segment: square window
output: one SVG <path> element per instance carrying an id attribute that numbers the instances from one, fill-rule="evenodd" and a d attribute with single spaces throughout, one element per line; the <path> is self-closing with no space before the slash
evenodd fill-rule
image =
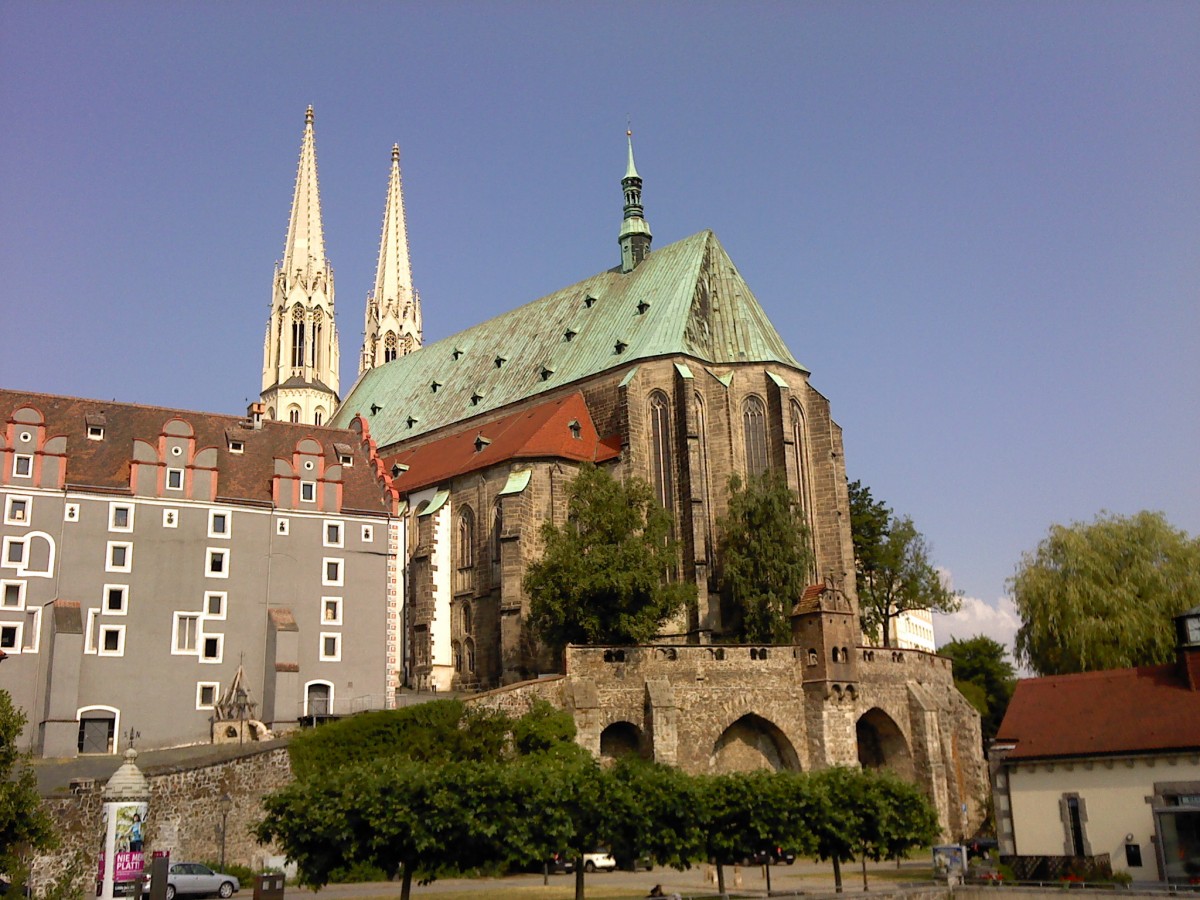
<path id="1" fill-rule="evenodd" d="M 108 584 L 104 588 L 103 612 L 106 614 L 123 615 L 128 612 L 128 586 Z"/>
<path id="2" fill-rule="evenodd" d="M 231 522 L 229 513 L 221 510 L 211 510 L 209 514 L 209 537 L 228 537 L 230 533 L 230 528 Z"/>
<path id="3" fill-rule="evenodd" d="M 67 503 L 64 507 L 64 522 L 76 522 L 79 520 L 80 508 L 79 503 Z"/>
<path id="4" fill-rule="evenodd" d="M 342 597 L 323 597 L 321 609 L 321 623 L 325 625 L 342 625 Z"/>
<path id="5" fill-rule="evenodd" d="M 200 617 L 198 613 L 190 612 L 176 612 L 174 616 L 172 654 L 196 654 L 199 644 L 199 629 Z"/>
<path id="6" fill-rule="evenodd" d="M 41 615 L 42 609 L 38 608 L 26 611 L 22 647 L 22 652 L 35 653 L 39 650 Z"/>
<path id="7" fill-rule="evenodd" d="M 25 496 L 10 495 L 7 499 L 5 511 L 5 523 L 15 525 L 27 525 L 31 517 L 32 498 Z"/>
<path id="8" fill-rule="evenodd" d="M 25 560 L 25 542 L 23 538 L 5 537 L 3 545 L 3 565 L 11 567 L 15 567 L 19 568 L 23 567 Z"/>
<path id="9" fill-rule="evenodd" d="M 109 541 L 107 547 L 107 561 L 106 570 L 112 572 L 131 572 L 133 549 L 132 543 Z"/>
<path id="10" fill-rule="evenodd" d="M 341 586 L 343 582 L 342 560 L 336 559 L 325 558 L 323 562 L 323 585 Z"/>
<path id="11" fill-rule="evenodd" d="M 285 536 L 289 534 L 289 520 L 285 518 L 277 519 L 277 527 L 276 525 L 277 534 Z"/>
<path id="12" fill-rule="evenodd" d="M 210 549 L 208 551 L 208 556 L 206 570 L 206 576 L 215 578 L 228 578 L 229 570 L 229 551 L 225 549 Z"/>
<path id="13" fill-rule="evenodd" d="M 100 628 L 97 652 L 99 656 L 122 656 L 124 651 L 125 625 L 101 625 Z"/>
<path id="14" fill-rule="evenodd" d="M 220 663 L 223 650 L 223 635 L 206 635 L 202 637 L 200 658 L 202 662 L 209 663 Z"/>
<path id="15" fill-rule="evenodd" d="M 104 430 L 103 426 L 91 425 L 87 427 L 87 435 L 88 439 L 98 441 L 103 440 L 104 434 Z"/>
<path id="16" fill-rule="evenodd" d="M 6 624 L 0 625 L 0 650 L 13 654 L 19 653 L 22 641 L 22 624 Z"/>
<path id="17" fill-rule="evenodd" d="M 0 583 L 2 587 L 0 594 L 0 608 L 12 610 L 19 610 L 24 608 L 25 602 L 25 582 L 19 581 L 5 581 Z"/>
<path id="18" fill-rule="evenodd" d="M 338 457 L 340 466 L 347 467 L 353 467 L 353 457 L 347 454 L 343 454 Z"/>
<path id="19" fill-rule="evenodd" d="M 231 440 L 229 447 L 231 454 L 243 454 L 245 445 L 243 441 L 235 440 Z"/>
<path id="20" fill-rule="evenodd" d="M 31 477 L 33 457 L 30 455 L 19 454 L 14 456 L 13 475 L 16 477 Z"/>
<path id="21" fill-rule="evenodd" d="M 184 485 L 184 471 L 181 469 L 167 469 L 166 488 L 173 490 L 182 490 Z"/>
<path id="22" fill-rule="evenodd" d="M 179 520 L 179 511 L 176 509 L 169 508 L 163 510 L 163 528 L 177 528 Z"/>
<path id="23" fill-rule="evenodd" d="M 332 633 L 324 632 L 320 634 L 320 659 L 323 661 L 340 661 L 340 647 L 341 635 L 337 633 Z"/>
<path id="24" fill-rule="evenodd" d="M 134 510 L 132 506 L 127 504 L 112 503 L 110 506 L 110 512 L 109 531 L 131 532 L 133 530 Z"/>
<path id="25" fill-rule="evenodd" d="M 315 502 L 316 486 L 314 482 L 301 482 L 301 500 L 304 502 Z"/>
<path id="26" fill-rule="evenodd" d="M 215 705 L 219 696 L 219 683 L 213 682 L 197 682 L 196 707 L 198 710 L 203 709 L 212 709 Z"/>
<path id="27" fill-rule="evenodd" d="M 343 523 L 330 521 L 325 523 L 325 529 L 324 540 L 325 546 L 334 547 L 343 547 Z"/>
<path id="28" fill-rule="evenodd" d="M 364 543 L 369 543 L 373 542 L 373 536 L 374 530 L 372 525 L 363 525 L 361 531 L 361 538 Z"/>
<path id="29" fill-rule="evenodd" d="M 206 618 L 213 619 L 224 619 L 226 615 L 226 608 L 227 592 L 208 592 L 205 594 L 204 609 L 204 614 Z"/>

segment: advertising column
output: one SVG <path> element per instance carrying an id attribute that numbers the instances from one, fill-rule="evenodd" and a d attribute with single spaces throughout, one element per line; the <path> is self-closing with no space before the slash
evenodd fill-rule
<path id="1" fill-rule="evenodd" d="M 136 765 L 137 750 L 130 749 L 125 752 L 125 762 L 108 781 L 103 793 L 104 840 L 99 859 L 97 896 L 107 900 L 118 897 L 140 896 L 144 866 L 144 833 L 150 794 L 148 783 Z"/>

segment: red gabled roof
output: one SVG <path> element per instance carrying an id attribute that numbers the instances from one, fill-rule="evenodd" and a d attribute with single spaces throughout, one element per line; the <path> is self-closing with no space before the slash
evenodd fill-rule
<path id="1" fill-rule="evenodd" d="M 1191 690 L 1177 665 L 1162 665 L 1020 680 L 997 735 L 997 742 L 1015 742 L 1010 759 L 1142 753 L 1154 751 L 1200 749 L 1200 691 Z"/>
<path id="2" fill-rule="evenodd" d="M 402 494 L 443 482 L 452 477 L 518 458 L 551 458 L 577 461 L 603 462 L 619 456 L 620 436 L 601 439 L 590 416 L 582 393 L 576 393 L 483 423 L 474 423 L 466 428 L 426 444 L 388 456 L 385 461 L 386 467 L 408 467 L 392 480 L 395 486 Z"/>

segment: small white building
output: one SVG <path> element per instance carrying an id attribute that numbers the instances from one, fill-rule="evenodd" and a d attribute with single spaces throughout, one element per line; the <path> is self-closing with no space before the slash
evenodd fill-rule
<path id="1" fill-rule="evenodd" d="M 1165 881 L 1174 884 L 1200 884 L 1200 605 L 1175 618 L 1178 650 L 1175 664 L 1020 680 L 992 749 L 993 785 L 1001 857 L 1042 857 L 1051 873 L 1066 860 L 1107 856 L 1114 871 L 1127 871 L 1135 881 Z"/>

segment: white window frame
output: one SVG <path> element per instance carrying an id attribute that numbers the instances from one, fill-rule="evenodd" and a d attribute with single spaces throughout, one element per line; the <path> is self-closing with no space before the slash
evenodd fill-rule
<path id="1" fill-rule="evenodd" d="M 110 624 L 101 622 L 99 626 L 96 641 L 96 652 L 98 656 L 119 657 L 124 655 L 126 626 L 122 624 Z M 117 649 L 113 650 L 105 649 L 104 635 L 109 632 L 114 632 L 118 634 L 117 643 Z"/>
<path id="2" fill-rule="evenodd" d="M 199 656 L 203 630 L 202 626 L 203 616 L 200 611 L 174 611 L 173 616 L 171 643 L 171 655 Z M 181 649 L 179 645 L 180 631 L 180 622 L 185 619 L 195 619 L 195 646 L 190 649 Z"/>
<path id="3" fill-rule="evenodd" d="M 372 543 L 374 539 L 374 526 L 370 525 L 362 525 L 361 532 L 361 540 L 365 543 Z"/>
<path id="4" fill-rule="evenodd" d="M 203 633 L 199 637 L 198 642 L 197 653 L 199 660 L 202 664 L 218 664 L 222 663 L 223 651 L 224 633 L 219 633 L 211 634 Z M 217 643 L 217 653 L 215 657 L 206 657 L 205 652 L 206 642 L 214 639 Z"/>
<path id="5" fill-rule="evenodd" d="M 106 547 L 105 572 L 126 573 L 130 573 L 132 569 L 134 546 L 132 542 L 122 541 L 108 541 Z M 124 547 L 126 551 L 124 564 L 119 565 L 113 562 L 113 551 L 119 547 Z"/>
<path id="6" fill-rule="evenodd" d="M 325 547 L 343 548 L 345 544 L 345 522 L 337 520 L 326 520 L 323 524 L 323 529 L 322 534 Z M 331 541 L 329 537 L 329 529 L 336 526 L 337 532 L 336 541 Z"/>
<path id="7" fill-rule="evenodd" d="M 323 586 L 344 586 L 345 576 L 345 560 L 342 558 L 336 558 L 324 557 L 322 561 L 322 568 L 321 573 Z M 329 579 L 329 563 L 336 563 L 338 567 L 336 579 Z"/>
<path id="8" fill-rule="evenodd" d="M 323 626 L 341 626 L 343 623 L 343 598 L 339 596 L 323 596 L 321 600 L 320 613 L 320 624 Z M 325 615 L 328 604 L 336 604 L 336 615 L 329 619 Z"/>
<path id="9" fill-rule="evenodd" d="M 208 535 L 210 538 L 229 539 L 231 534 L 232 516 L 230 510 L 220 509 L 209 510 L 208 529 Z M 224 520 L 224 531 L 219 531 L 215 529 L 216 519 L 221 516 Z"/>
<path id="10" fill-rule="evenodd" d="M 344 454 L 338 456 L 339 465 L 346 468 L 353 467 L 353 456 Z"/>
<path id="11" fill-rule="evenodd" d="M 204 595 L 203 616 L 204 620 L 225 620 L 227 613 L 227 603 L 228 593 L 224 591 L 206 591 Z M 210 611 L 210 600 L 214 598 L 219 598 L 219 611 L 215 613 Z"/>
<path id="12" fill-rule="evenodd" d="M 97 633 L 97 625 L 101 611 L 99 608 L 89 608 L 86 612 L 86 620 L 84 648 L 84 653 L 94 655 L 97 651 L 97 645 L 96 641 Z"/>
<path id="13" fill-rule="evenodd" d="M 167 468 L 166 473 L 165 482 L 164 482 L 166 489 L 171 490 L 180 491 L 184 490 L 186 480 L 185 477 L 185 470 L 181 468 Z M 177 476 L 179 484 L 172 485 L 173 476 Z"/>
<path id="14" fill-rule="evenodd" d="M 342 637 L 342 632 L 326 632 L 320 632 L 319 649 L 319 661 L 341 662 Z M 326 652 L 326 640 L 333 640 L 335 647 L 335 651 L 331 654 Z"/>
<path id="15" fill-rule="evenodd" d="M 94 425 L 89 425 L 87 428 L 87 439 L 95 441 L 102 441 L 104 438 L 104 426 Z"/>
<path id="16" fill-rule="evenodd" d="M 290 532 L 290 520 L 286 518 L 280 518 L 276 520 L 276 534 L 282 536 L 287 536 Z"/>
<path id="17" fill-rule="evenodd" d="M 201 681 L 196 684 L 196 710 L 212 710 L 220 699 L 220 682 Z M 213 702 L 206 704 L 203 702 L 202 695 L 205 688 L 211 688 L 213 693 Z"/>
<path id="18" fill-rule="evenodd" d="M 101 601 L 101 606 L 102 614 L 107 615 L 127 615 L 129 604 L 129 586 L 122 584 L 105 584 L 103 590 Z M 110 607 L 109 603 L 110 591 L 119 590 L 122 594 L 122 603 L 120 608 L 115 610 Z"/>
<path id="19" fill-rule="evenodd" d="M 109 516 L 108 531 L 115 532 L 132 533 L 134 524 L 134 512 L 135 508 L 132 503 L 120 502 L 110 502 L 109 509 Z M 116 514 L 119 509 L 124 509 L 128 511 L 127 526 L 118 526 L 116 523 Z"/>
<path id="20" fill-rule="evenodd" d="M 40 634 L 42 615 L 42 607 L 26 608 L 25 629 L 22 649 L 22 653 L 38 653 L 40 648 Z"/>
<path id="21" fill-rule="evenodd" d="M 19 655 L 22 651 L 23 640 L 24 619 L 16 622 L 0 622 L 0 635 L 5 631 L 11 631 L 13 638 L 11 647 L 4 647 L 2 642 L 0 642 L 0 649 L 9 655 Z"/>
<path id="22" fill-rule="evenodd" d="M 64 506 L 64 514 L 63 518 L 64 522 L 69 522 L 74 523 L 79 521 L 80 517 L 80 503 L 66 503 Z"/>
<path id="23" fill-rule="evenodd" d="M 5 536 L 0 547 L 0 567 L 16 569 L 22 571 L 26 568 L 28 557 L 28 548 L 26 536 Z M 22 547 L 19 560 L 10 560 L 10 549 L 13 545 Z"/>
<path id="24" fill-rule="evenodd" d="M 301 481 L 300 490 L 300 501 L 306 503 L 316 503 L 316 482 L 312 481 Z"/>
<path id="25" fill-rule="evenodd" d="M 229 444 L 229 451 L 231 454 L 240 455 L 244 454 L 245 442 L 240 440 L 231 440 Z"/>
<path id="26" fill-rule="evenodd" d="M 75 720 L 78 722 L 82 721 L 84 713 L 93 712 L 108 712 L 113 714 L 113 742 L 112 755 L 120 754 L 120 741 L 121 737 L 120 722 L 121 718 L 120 709 L 105 705 L 91 705 L 77 709 Z M 89 756 L 102 754 L 84 754 Z"/>
<path id="27" fill-rule="evenodd" d="M 0 610 L 12 612 L 17 612 L 24 611 L 26 606 L 26 598 L 27 582 L 22 580 L 14 579 L 2 579 L 0 582 Z M 4 605 L 4 599 L 9 586 L 16 586 L 18 590 L 18 604 L 14 606 Z"/>
<path id="28" fill-rule="evenodd" d="M 32 478 L 33 458 L 33 454 L 15 454 L 13 462 L 12 476 L 15 478 Z M 19 471 L 23 468 L 28 468 L 25 472 Z M 26 464 L 23 467 L 22 463 Z"/>
<path id="29" fill-rule="evenodd" d="M 210 548 L 206 550 L 205 577 L 209 578 L 228 579 L 231 565 L 231 550 L 228 548 Z M 222 561 L 221 571 L 215 573 L 212 569 L 213 560 L 219 557 Z"/>
<path id="30" fill-rule="evenodd" d="M 26 526 L 30 524 L 32 516 L 32 495 L 9 494 L 5 502 L 5 516 L 4 521 L 6 525 Z M 17 501 L 24 501 L 24 517 L 14 517 L 14 507 Z"/>
<path id="31" fill-rule="evenodd" d="M 165 528 L 177 528 L 179 523 L 180 511 L 176 508 L 163 508 L 163 519 L 162 526 Z"/>
<path id="32" fill-rule="evenodd" d="M 327 714 L 332 714 L 334 709 L 335 697 L 335 687 L 333 683 L 324 679 L 315 679 L 305 683 L 303 690 L 303 702 L 304 716 L 306 717 L 312 714 L 309 708 L 310 687 L 316 685 L 320 685 L 328 688 L 328 705 Z"/>

